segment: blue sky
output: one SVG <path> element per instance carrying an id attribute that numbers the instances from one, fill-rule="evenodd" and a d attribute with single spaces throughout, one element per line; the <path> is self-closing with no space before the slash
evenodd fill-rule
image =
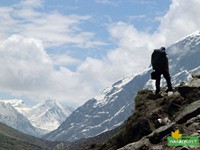
<path id="1" fill-rule="evenodd" d="M 55 99 L 59 101 L 75 107 L 79 106 L 92 97 L 97 95 L 105 88 L 112 85 L 116 81 L 124 76 L 139 73 L 149 66 L 150 59 L 150 55 L 153 49 L 162 46 L 168 46 L 178 40 L 182 37 L 199 29 L 200 22 L 198 18 L 200 3 L 198 0 L 166 0 L 164 1 L 152 0 L 54 0 L 0 0 L 0 17 L 1 21 L 0 26 L 0 68 L 1 72 L 0 77 L 0 99 L 22 98 L 28 103 L 33 103 L 47 99 Z"/>

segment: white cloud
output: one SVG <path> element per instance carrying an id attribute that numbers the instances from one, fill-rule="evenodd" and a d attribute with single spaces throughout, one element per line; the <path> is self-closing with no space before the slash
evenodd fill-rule
<path id="1" fill-rule="evenodd" d="M 51 66 L 52 62 L 51 60 L 45 52 L 44 50 L 41 42 L 32 38 L 27 39 L 23 37 L 16 35 L 14 35 L 5 41 L 1 43 L 0 48 L 0 53 L 1 57 L 0 60 L 1 66 L 0 64 L 1 75 L 0 73 L 1 79 L 1 87 L 4 87 L 5 89 L 12 90 L 24 89 L 25 90 L 31 88 L 36 88 L 39 86 L 45 88 L 47 87 L 43 87 L 43 83 L 39 81 L 47 82 L 46 77 L 49 73 L 51 70 Z M 40 83 L 39 85 L 37 84 Z"/>
<path id="2" fill-rule="evenodd" d="M 116 45 L 116 48 L 111 50 L 101 59 L 97 59 L 88 57 L 85 61 L 81 62 L 71 57 L 67 54 L 50 56 L 45 52 L 44 45 L 51 46 L 52 41 L 54 45 L 59 45 L 65 43 L 74 44 L 85 47 L 104 44 L 94 39 L 94 33 L 83 31 L 79 26 L 80 22 L 90 19 L 90 16 L 84 16 L 72 15 L 66 16 L 57 12 L 53 12 L 49 14 L 41 13 L 37 14 L 34 10 L 30 10 L 31 18 L 26 24 L 21 24 L 21 20 L 17 20 L 10 15 L 15 12 L 23 18 L 28 18 L 28 16 L 24 16 L 12 8 L 0 8 L 0 17 L 3 21 L 0 22 L 0 31 L 4 37 L 10 35 L 13 31 L 24 36 L 15 35 L 0 43 L 0 90 L 12 93 L 18 95 L 24 95 L 36 99 L 46 98 L 49 97 L 64 100 L 69 103 L 81 104 L 96 94 L 104 88 L 120 78 L 124 75 L 133 74 L 141 71 L 150 64 L 150 58 L 151 52 L 154 48 L 158 48 L 162 46 L 168 46 L 180 38 L 194 31 L 199 29 L 200 20 L 198 16 L 200 12 L 200 4 L 199 0 L 173 0 L 169 10 L 161 20 L 159 28 L 153 34 L 139 31 L 132 25 L 122 22 L 112 23 L 108 28 L 111 38 Z M 75 72 L 70 71 L 66 66 L 72 63 L 76 63 L 80 64 Z M 63 65 L 58 69 L 53 69 L 56 64 Z"/>
<path id="3" fill-rule="evenodd" d="M 166 41 L 165 41 L 167 45 L 171 44 L 172 43 L 180 38 L 189 34 L 199 29 L 200 27 L 200 20 L 199 16 L 200 10 L 200 1 L 198 0 L 172 0 L 172 3 L 169 10 L 166 15 L 162 18 L 160 27 L 159 28 L 158 33 L 165 37 Z"/>
<path id="4" fill-rule="evenodd" d="M 66 53 L 64 54 L 55 54 L 51 56 L 51 57 L 53 61 L 54 65 L 65 66 L 67 66 L 75 64 L 79 64 L 82 62 L 79 60 L 69 56 L 70 55 Z"/>
<path id="5" fill-rule="evenodd" d="M 118 1 L 112 0 L 96 0 L 97 3 L 108 5 L 106 4 L 110 5 L 117 6 L 122 2 L 119 0 Z"/>
<path id="6" fill-rule="evenodd" d="M 51 58 L 45 51 L 41 41 L 37 40 L 36 39 L 18 35 L 13 35 L 6 40 L 0 43 L 0 68 L 1 72 L 0 77 L 0 92 L 9 92 L 14 95 L 23 96 L 23 95 L 33 99 L 38 100 L 49 98 L 54 98 L 60 100 L 64 100 L 72 104 L 79 104 L 91 96 L 91 92 L 95 92 L 91 88 L 86 85 L 87 81 L 82 80 L 80 73 L 75 73 L 71 71 L 65 67 L 60 67 L 58 70 L 53 68 L 56 61 L 60 61 L 59 64 L 62 63 L 67 64 L 71 63 L 61 57 L 55 56 L 55 63 Z M 71 61 L 77 61 L 72 59 Z"/>
<path id="7" fill-rule="evenodd" d="M 1 11 L 0 17 L 1 21 L 0 26 L 1 26 L 0 33 L 0 39 L 4 39 L 7 38 L 13 34 L 19 34 L 34 37 L 41 40 L 44 44 L 45 47 L 60 46 L 66 44 L 70 44 L 83 47 L 90 48 L 95 46 L 104 45 L 104 42 L 95 39 L 95 34 L 91 32 L 87 32 L 83 31 L 80 27 L 81 23 L 82 23 L 92 18 L 88 15 L 83 16 L 81 15 L 66 15 L 62 14 L 57 11 L 43 12 L 36 9 L 43 6 L 43 0 L 24 0 L 19 3 L 8 7 L 0 7 L 0 13 Z"/>

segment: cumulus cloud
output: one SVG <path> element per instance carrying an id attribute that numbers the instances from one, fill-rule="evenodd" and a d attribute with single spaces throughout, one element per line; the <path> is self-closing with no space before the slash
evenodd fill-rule
<path id="1" fill-rule="evenodd" d="M 2 40 L 0 44 L 0 90 L 17 95 L 23 95 L 28 96 L 34 99 L 53 98 L 65 101 L 72 104 L 80 105 L 106 87 L 113 83 L 124 75 L 133 74 L 143 71 L 150 63 L 150 56 L 153 49 L 163 46 L 168 46 L 178 40 L 182 37 L 194 31 L 199 29 L 200 20 L 198 16 L 200 4 L 199 0 L 173 0 L 169 10 L 161 19 L 161 23 L 157 30 L 153 33 L 148 33 L 137 30 L 133 25 L 123 22 L 111 23 L 108 27 L 108 31 L 112 40 L 116 47 L 110 50 L 103 58 L 99 59 L 88 57 L 83 62 L 69 56 L 66 52 L 64 55 L 50 55 L 46 52 L 45 48 L 49 46 L 67 44 L 74 44 L 81 47 L 90 47 L 103 44 L 101 41 L 95 40 L 94 33 L 84 31 L 78 26 L 80 22 L 90 19 L 90 16 L 86 16 L 70 15 L 66 16 L 57 12 L 53 12 L 49 14 L 38 12 L 31 8 L 27 10 L 20 10 L 32 14 L 30 18 L 14 8 L 0 8 L 0 18 L 2 21 L 0 23 L 1 40 L 10 37 L 6 40 Z M 72 63 L 77 63 L 78 67 L 74 72 L 66 67 Z M 14 12 L 23 19 L 19 20 L 11 16 Z M 19 35 L 8 36 L 15 32 Z M 55 65 L 61 65 L 60 67 L 55 69 Z"/>
<path id="2" fill-rule="evenodd" d="M 47 88 L 45 87 L 44 87 L 42 82 L 39 81 L 47 82 L 46 77 L 49 73 L 51 70 L 52 62 L 44 50 L 41 41 L 39 41 L 33 38 L 26 39 L 26 38 L 17 35 L 13 35 L 3 42 L 1 42 L 0 49 L 0 56 L 1 54 L 0 63 L 1 63 L 0 68 L 1 72 L 0 77 L 1 83 L 1 87 L 4 87 L 5 90 L 12 90 L 14 91 L 20 89 L 22 90 L 35 89 L 39 86 L 40 87 Z"/>
<path id="3" fill-rule="evenodd" d="M 71 61 L 77 61 L 70 59 L 66 61 L 67 57 L 62 60 L 64 58 L 58 56 L 54 56 L 59 60 L 54 61 L 45 51 L 41 41 L 34 38 L 27 37 L 18 35 L 13 35 L 6 40 L 0 43 L 0 68 L 1 72 L 0 77 L 0 92 L 8 92 L 14 95 L 20 96 L 24 95 L 30 98 L 37 100 L 52 98 L 60 100 L 67 101 L 72 104 L 80 104 L 83 100 L 87 99 L 91 92 L 95 92 L 93 91 L 90 86 L 87 86 L 86 81 L 88 79 L 81 79 L 80 74 L 71 71 L 65 67 L 60 67 L 59 69 L 55 69 L 54 66 L 56 61 L 62 61 L 58 64 L 62 63 L 65 65 L 71 63 Z"/>
<path id="4" fill-rule="evenodd" d="M 165 39 L 166 44 L 169 45 L 171 44 L 182 37 L 192 33 L 193 32 L 194 32 L 200 28 L 200 20 L 198 16 L 199 12 L 200 14 L 200 8 L 199 10 L 200 5 L 200 1 L 196 0 L 172 0 L 172 4 L 170 6 L 169 10 L 165 16 L 161 19 L 161 24 L 158 30 L 158 34 L 161 34 Z"/>

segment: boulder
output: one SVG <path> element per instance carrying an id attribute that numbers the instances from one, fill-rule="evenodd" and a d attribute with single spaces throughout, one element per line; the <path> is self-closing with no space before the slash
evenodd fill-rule
<path id="1" fill-rule="evenodd" d="M 199 78 L 200 80 L 200 72 L 198 72 L 191 75 L 193 76 L 191 77 L 195 78 Z"/>
<path id="2" fill-rule="evenodd" d="M 200 87 L 200 78 L 194 78 L 187 84 L 191 87 Z"/>
<path id="3" fill-rule="evenodd" d="M 174 122 L 171 123 L 167 125 L 163 126 L 162 126 L 159 128 L 155 130 L 150 134 L 146 137 L 149 139 L 150 143 L 155 144 L 156 144 L 160 143 L 163 137 L 171 133 L 172 130 L 175 124 Z"/>
<path id="4" fill-rule="evenodd" d="M 151 145 L 149 141 L 145 136 L 143 139 L 142 137 L 142 139 L 138 141 L 127 145 L 117 150 L 138 150 L 136 149 L 149 150 L 150 149 L 150 145 Z"/>
<path id="5" fill-rule="evenodd" d="M 178 122 L 176 123 L 181 124 L 194 117 L 198 116 L 200 113 L 200 100 L 199 100 L 197 101 L 196 101 L 190 104 L 190 105 L 185 107 L 178 115 L 175 119 L 175 122 Z"/>

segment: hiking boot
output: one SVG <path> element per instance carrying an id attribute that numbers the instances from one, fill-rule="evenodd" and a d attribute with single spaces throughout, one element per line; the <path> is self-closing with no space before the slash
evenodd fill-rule
<path id="1" fill-rule="evenodd" d="M 160 93 L 160 91 L 156 90 L 155 93 L 155 95 L 159 95 Z"/>
<path id="2" fill-rule="evenodd" d="M 166 91 L 166 93 L 171 92 L 173 92 L 173 89 L 172 88 L 168 88 Z"/>

